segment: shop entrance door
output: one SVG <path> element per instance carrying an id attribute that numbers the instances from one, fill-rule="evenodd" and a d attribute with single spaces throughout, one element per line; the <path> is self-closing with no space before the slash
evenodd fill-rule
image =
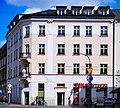
<path id="1" fill-rule="evenodd" d="M 25 105 L 29 105 L 29 92 L 24 92 L 25 96 Z"/>
<path id="2" fill-rule="evenodd" d="M 57 93 L 57 105 L 64 105 L 64 102 L 65 98 L 64 100 L 65 94 L 64 92 L 59 92 L 61 93 Z"/>

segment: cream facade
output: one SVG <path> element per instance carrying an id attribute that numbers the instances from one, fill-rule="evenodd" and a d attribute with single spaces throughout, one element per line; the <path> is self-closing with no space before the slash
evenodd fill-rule
<path id="1" fill-rule="evenodd" d="M 16 102 L 23 104 L 31 104 L 36 96 L 40 97 L 46 101 L 50 105 L 63 105 L 74 104 L 75 98 L 75 93 L 78 94 L 78 103 L 75 104 L 83 104 L 83 100 L 86 96 L 86 87 L 81 88 L 80 86 L 77 92 L 74 91 L 74 84 L 78 83 L 82 83 L 84 84 L 88 83 L 86 79 L 87 75 L 86 72 L 87 64 L 90 64 L 87 56 L 83 56 L 88 52 L 88 55 L 90 59 L 93 70 L 92 75 L 93 75 L 93 79 L 92 83 L 97 85 L 102 84 L 107 84 L 107 91 L 106 97 L 112 97 L 111 91 L 113 86 L 113 26 L 113 17 L 107 18 L 92 18 L 78 18 L 74 17 L 70 18 L 67 17 L 63 18 L 58 16 L 57 18 L 48 16 L 43 18 L 41 17 L 36 17 L 24 18 L 24 14 L 22 16 L 13 28 L 8 33 L 6 37 L 7 41 L 7 65 L 8 63 L 7 72 L 7 76 L 8 80 L 7 83 L 11 83 L 12 85 L 11 101 Z M 96 102 L 97 98 L 97 91 L 98 87 L 92 87 L 92 101 Z M 101 27 L 107 27 L 107 36 L 101 36 Z M 93 35 L 86 35 L 86 27 L 90 28 Z M 75 27 L 79 28 L 79 35 L 74 35 Z M 76 47 L 73 45 L 78 45 L 77 50 L 79 54 L 74 54 Z M 101 54 L 102 47 L 106 53 L 102 55 Z M 44 31 L 43 35 L 40 35 L 40 31 Z M 80 73 L 74 73 L 75 69 Z M 58 36 L 59 32 L 64 34 Z M 106 73 L 100 73 L 103 72 L 108 72 Z"/>

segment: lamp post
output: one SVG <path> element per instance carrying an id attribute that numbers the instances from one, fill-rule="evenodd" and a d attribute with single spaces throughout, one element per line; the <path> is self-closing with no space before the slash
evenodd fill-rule
<path id="1" fill-rule="evenodd" d="M 88 76 L 86 78 L 88 82 L 88 100 L 87 98 L 88 107 L 86 108 L 91 108 L 92 105 L 91 92 L 92 83 L 91 83 L 93 79 L 92 74 L 92 72 L 93 68 L 89 68 L 91 67 L 87 68 L 88 74 Z M 91 63 L 89 56 L 87 54 L 79 53 L 82 55 L 86 56 L 88 58 L 89 62 L 90 65 Z"/>

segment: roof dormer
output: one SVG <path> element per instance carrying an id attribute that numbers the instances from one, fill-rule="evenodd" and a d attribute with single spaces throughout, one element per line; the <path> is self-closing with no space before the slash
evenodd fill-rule
<path id="1" fill-rule="evenodd" d="M 81 13 L 82 6 L 71 6 L 71 10 L 73 15 L 80 15 Z"/>
<path id="2" fill-rule="evenodd" d="M 94 7 L 95 6 L 84 6 L 83 9 L 82 13 L 86 15 L 90 15 L 94 14 L 94 9 L 93 11 Z"/>
<path id="3" fill-rule="evenodd" d="M 100 6 L 100 8 L 99 6 L 97 10 L 98 14 L 103 15 L 108 15 L 109 13 L 110 7 L 108 6 L 104 7 L 106 6 L 102 7 L 104 6 Z"/>
<path id="4" fill-rule="evenodd" d="M 67 6 L 56 6 L 58 16 L 59 15 L 63 15 L 67 14 Z"/>

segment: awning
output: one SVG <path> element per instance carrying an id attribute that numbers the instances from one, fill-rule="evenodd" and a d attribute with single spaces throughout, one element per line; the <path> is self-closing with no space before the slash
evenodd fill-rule
<path id="1" fill-rule="evenodd" d="M 118 88 L 117 88 L 111 91 L 110 93 L 120 93 L 120 87 Z"/>

